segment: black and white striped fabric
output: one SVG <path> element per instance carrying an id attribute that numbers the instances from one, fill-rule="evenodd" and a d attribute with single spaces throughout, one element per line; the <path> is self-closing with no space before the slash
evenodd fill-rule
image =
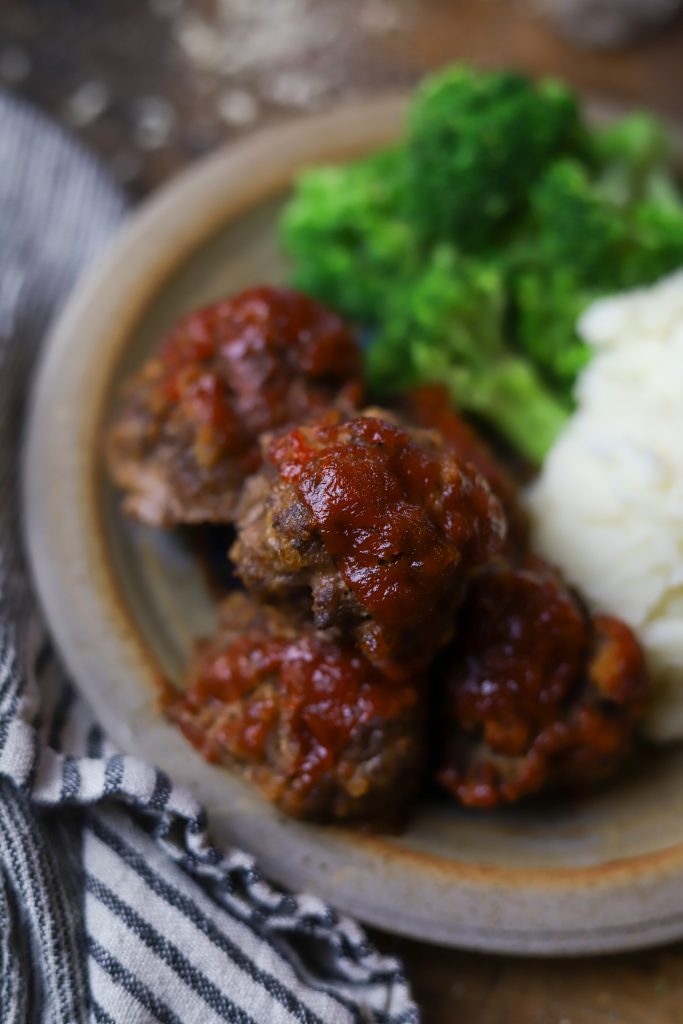
<path id="1" fill-rule="evenodd" d="M 284 894 L 269 886 L 248 854 L 210 846 L 204 813 L 194 798 L 152 767 L 117 752 L 64 677 L 36 609 L 21 550 L 17 490 L 17 469 L 23 405 L 32 361 L 53 309 L 123 215 L 125 205 L 100 168 L 40 115 L 0 93 L 0 1021 L 4 1024 L 215 1024 L 350 1024 L 356 1022 L 407 1024 L 419 1020 L 399 964 L 374 952 L 358 925 L 339 916 L 314 896 Z"/>

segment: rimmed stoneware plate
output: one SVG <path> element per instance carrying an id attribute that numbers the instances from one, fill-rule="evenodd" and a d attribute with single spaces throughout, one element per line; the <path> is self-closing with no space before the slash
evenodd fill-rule
<path id="1" fill-rule="evenodd" d="M 427 805 L 401 837 L 370 837 L 337 829 L 306 826 L 284 819 L 230 772 L 208 766 L 157 712 L 155 680 L 161 672 L 178 679 L 193 637 L 209 630 L 215 608 L 195 559 L 179 538 L 136 527 L 122 518 L 104 474 L 101 439 L 121 380 L 142 361 L 181 312 L 256 282 L 280 282 L 285 274 L 277 243 L 277 216 L 296 172 L 308 165 L 350 158 L 391 142 L 399 133 L 405 102 L 390 99 L 271 130 L 240 145 L 227 147 L 182 176 L 136 214 L 103 261 L 78 288 L 47 343 L 34 391 L 25 461 L 25 522 L 34 575 L 53 634 L 73 676 L 113 739 L 126 751 L 156 763 L 200 796 L 211 812 L 214 833 L 223 841 L 249 848 L 272 877 L 295 889 L 310 889 L 365 921 L 399 933 L 446 944 L 505 953 L 566 954 L 621 950 L 683 937 L 683 753 L 674 751 L 644 761 L 633 776 L 591 798 L 493 814 L 468 813 Z"/>

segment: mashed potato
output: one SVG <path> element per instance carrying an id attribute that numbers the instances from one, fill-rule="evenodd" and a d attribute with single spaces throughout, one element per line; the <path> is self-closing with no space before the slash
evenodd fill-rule
<path id="1" fill-rule="evenodd" d="M 683 272 L 679 272 L 650 287 L 597 302 L 583 315 L 578 331 L 596 351 L 577 386 L 577 411 L 549 454 L 540 477 L 528 494 L 537 550 L 560 567 L 596 609 L 623 617 L 636 631 L 644 645 L 658 694 L 648 726 L 653 739 L 683 738 Z"/>

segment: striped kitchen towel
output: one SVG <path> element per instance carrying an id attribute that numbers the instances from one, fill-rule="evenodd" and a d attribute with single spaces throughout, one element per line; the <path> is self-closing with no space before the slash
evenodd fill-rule
<path id="1" fill-rule="evenodd" d="M 30 587 L 20 541 L 17 476 L 22 415 L 32 361 L 51 314 L 83 266 L 89 263 L 124 213 L 124 201 L 95 162 L 39 114 L 0 93 L 0 1021 L 4 1024 L 148 1024 L 215 1024 L 329 1024 L 417 1022 L 418 1017 L 399 963 L 376 953 L 360 928 L 312 896 L 286 894 L 270 886 L 246 852 L 212 847 L 203 810 L 193 797 L 153 767 L 117 752 L 65 677 L 45 631 Z"/>

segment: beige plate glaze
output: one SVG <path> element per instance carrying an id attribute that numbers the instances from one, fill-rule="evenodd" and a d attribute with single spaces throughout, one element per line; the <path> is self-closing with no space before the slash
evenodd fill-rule
<path id="1" fill-rule="evenodd" d="M 683 937 L 683 753 L 675 751 L 644 763 L 637 774 L 591 799 L 495 814 L 474 814 L 427 805 L 401 838 L 375 838 L 286 821 L 231 773 L 206 765 L 156 710 L 154 679 L 162 671 L 177 679 L 192 638 L 211 627 L 214 609 L 195 562 L 177 539 L 123 521 L 103 473 L 100 438 L 118 385 L 184 310 L 253 283 L 282 281 L 283 270 L 277 249 L 276 217 L 293 175 L 303 166 L 358 155 L 395 138 L 404 112 L 403 101 L 389 100 L 279 128 L 216 153 L 159 194 L 132 219 L 106 257 L 78 288 L 49 340 L 35 387 L 25 463 L 25 518 L 33 570 L 51 628 L 72 674 L 114 740 L 125 750 L 156 763 L 206 801 L 217 837 L 250 849 L 272 877 L 293 888 L 314 890 L 342 909 L 389 930 L 450 945 L 510 953 L 563 954 L 621 950 Z"/>

